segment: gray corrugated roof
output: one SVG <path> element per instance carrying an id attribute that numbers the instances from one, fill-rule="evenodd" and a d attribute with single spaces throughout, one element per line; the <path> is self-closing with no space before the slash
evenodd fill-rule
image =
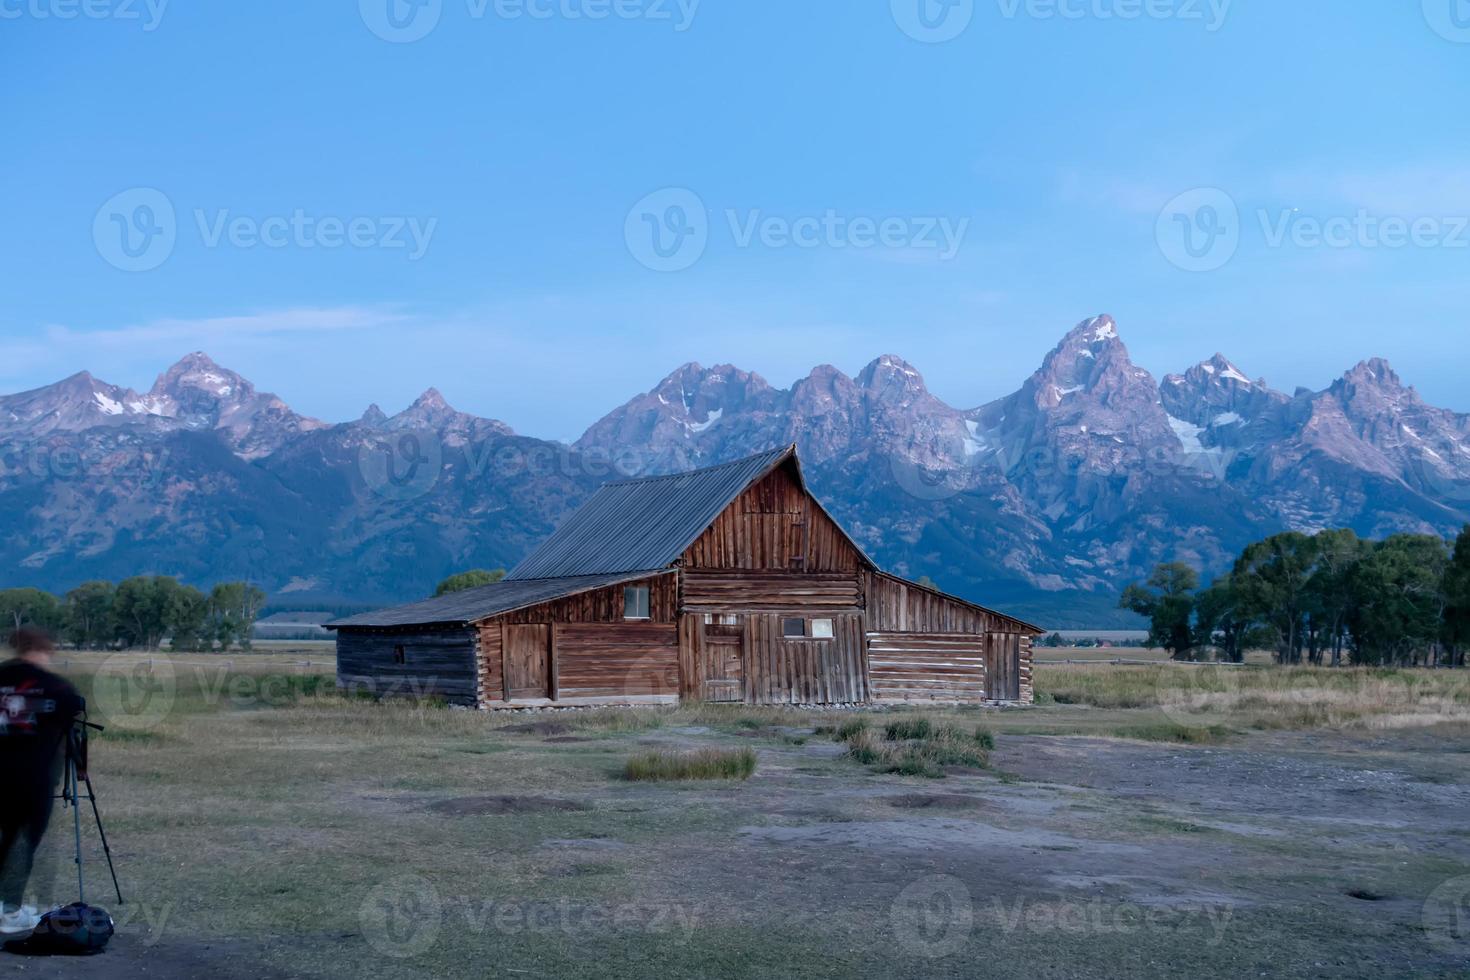
<path id="1" fill-rule="evenodd" d="M 792 446 L 715 466 L 684 473 L 607 484 L 569 518 L 539 547 L 512 570 L 507 580 L 524 580 L 666 567 L 676 560 L 745 488 L 795 453 Z"/>
<path id="2" fill-rule="evenodd" d="M 348 617 L 325 624 L 330 629 L 346 627 L 449 626 L 466 625 L 492 616 L 590 590 L 661 573 L 661 569 L 637 571 L 633 570 L 609 574 L 502 582 L 473 588 L 418 602 Z"/>

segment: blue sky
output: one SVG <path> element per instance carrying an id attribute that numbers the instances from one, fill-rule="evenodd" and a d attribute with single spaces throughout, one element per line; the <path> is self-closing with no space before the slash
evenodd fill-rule
<path id="1" fill-rule="evenodd" d="M 1112 312 L 1137 362 L 1160 376 L 1220 351 L 1280 388 L 1322 387 L 1363 356 L 1384 355 L 1433 402 L 1470 412 L 1463 380 L 1470 288 L 1470 2 L 1291 0 L 929 0 L 924 22 L 912 0 L 421 0 L 218 3 L 96 0 L 0 0 L 0 82 L 6 177 L 0 187 L 0 391 L 22 390 L 82 369 L 139 388 L 180 355 L 201 348 L 305 412 L 332 420 L 355 417 L 371 400 L 394 412 L 431 384 L 459 408 L 503 419 L 525 433 L 567 439 L 684 361 L 733 362 L 784 386 L 822 361 L 852 372 L 882 352 L 903 354 L 951 404 L 972 406 L 1011 391 L 1074 322 Z M 688 246 L 663 259 L 650 249 L 652 228 Z"/>

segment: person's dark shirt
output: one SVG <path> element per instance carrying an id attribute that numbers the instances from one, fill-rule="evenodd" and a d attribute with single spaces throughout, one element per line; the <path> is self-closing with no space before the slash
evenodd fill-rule
<path id="1" fill-rule="evenodd" d="M 64 678 L 20 659 L 0 663 L 0 786 L 6 792 L 49 792 L 59 778 L 63 759 L 62 746 L 73 721 L 83 710 L 84 702 L 77 690 Z"/>

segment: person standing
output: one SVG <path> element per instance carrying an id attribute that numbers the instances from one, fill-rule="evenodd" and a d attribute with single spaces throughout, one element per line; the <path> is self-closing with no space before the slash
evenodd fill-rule
<path id="1" fill-rule="evenodd" d="M 55 644 L 44 630 L 24 626 L 13 633 L 8 641 L 16 656 L 0 665 L 0 941 L 28 936 L 40 921 L 36 908 L 24 902 L 36 852 L 47 829 L 65 762 L 65 743 L 74 722 L 86 705 L 73 685 L 49 669 Z"/>

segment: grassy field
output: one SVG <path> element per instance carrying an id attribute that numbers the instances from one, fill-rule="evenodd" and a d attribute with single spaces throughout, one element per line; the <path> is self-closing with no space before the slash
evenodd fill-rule
<path id="1" fill-rule="evenodd" d="M 120 933 L 104 964 L 110 976 L 598 976 L 655 972 L 668 976 L 1456 976 L 1470 968 L 1470 933 L 1455 916 L 1470 891 L 1470 696 L 1459 673 L 1283 671 L 1250 668 L 1086 665 L 1038 667 L 1036 709 L 835 713 L 715 706 L 506 715 L 338 698 L 328 663 L 291 651 L 244 658 L 110 656 L 72 656 L 68 668 L 110 727 L 95 743 L 93 769 L 129 904 L 106 902 L 99 851 L 87 831 L 91 897 L 119 913 Z M 70 961 L 19 960 L 31 976 L 104 975 Z M 67 880 L 62 834 L 52 834 L 57 880 Z M 886 771 L 912 754 L 925 766 Z"/>

